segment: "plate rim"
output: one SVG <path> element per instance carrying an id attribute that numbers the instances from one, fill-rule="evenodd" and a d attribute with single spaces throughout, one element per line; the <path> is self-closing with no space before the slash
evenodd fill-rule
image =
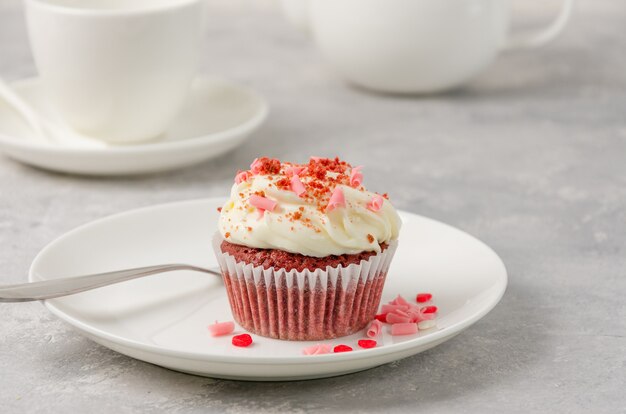
<path id="1" fill-rule="evenodd" d="M 372 357 L 380 357 L 387 355 L 404 352 L 412 348 L 418 348 L 441 339 L 454 336 L 483 318 L 500 302 L 506 290 L 508 283 L 508 272 L 502 259 L 490 246 L 472 235 L 460 229 L 437 220 L 399 209 L 400 213 L 417 217 L 446 227 L 466 235 L 486 248 L 498 262 L 502 269 L 501 280 L 499 284 L 500 289 L 490 302 L 463 320 L 429 334 L 398 343 L 347 353 L 281 357 L 277 356 L 227 355 L 214 355 L 189 351 L 177 350 L 157 345 L 148 344 L 113 334 L 92 326 L 59 309 L 54 303 L 55 299 L 41 301 L 46 308 L 58 318 L 90 336 L 93 335 L 99 338 L 121 346 L 133 348 L 149 353 L 184 359 L 246 365 L 306 364 L 314 364 L 335 361 L 349 361 Z M 29 282 L 38 281 L 34 276 L 38 264 L 47 253 L 51 249 L 57 244 L 94 225 L 131 214 L 140 214 L 151 210 L 164 209 L 188 205 L 218 202 L 223 202 L 227 196 L 195 199 L 156 204 L 128 210 L 103 217 L 85 223 L 66 232 L 49 243 L 36 255 L 29 269 L 28 278 Z"/>
<path id="2" fill-rule="evenodd" d="M 269 115 L 270 109 L 268 101 L 260 94 L 251 88 L 223 78 L 200 73 L 193 80 L 210 81 L 217 81 L 226 85 L 230 88 L 239 90 L 247 94 L 251 100 L 255 100 L 259 105 L 259 110 L 251 117 L 244 122 L 228 129 L 215 133 L 193 137 L 177 141 L 168 141 L 129 145 L 110 146 L 95 148 L 69 147 L 39 144 L 30 140 L 25 140 L 15 136 L 0 132 L 0 152 L 3 146 L 40 153 L 52 153 L 91 156 L 109 156 L 163 153 L 173 150 L 190 149 L 225 142 L 237 137 L 246 136 L 263 124 Z M 14 81 L 8 84 L 19 93 L 19 89 L 31 86 L 41 82 L 41 76 L 34 76 Z"/>

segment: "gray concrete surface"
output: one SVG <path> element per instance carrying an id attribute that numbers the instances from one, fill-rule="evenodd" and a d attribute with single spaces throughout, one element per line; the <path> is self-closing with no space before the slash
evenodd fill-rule
<path id="1" fill-rule="evenodd" d="M 274 110 L 266 126 L 246 145 L 219 160 L 172 173 L 120 179 L 86 178 L 49 173 L 0 157 L 0 284 L 24 282 L 32 257 L 51 240 L 78 225 L 112 213 L 163 202 L 227 194 L 234 171 L 261 153 L 299 161 L 310 155 L 339 155 L 369 168 L 368 186 L 390 192 L 398 207 L 450 223 L 476 235 L 500 253 L 510 271 L 510 285 L 501 303 L 485 318 L 457 338 L 420 355 L 365 372 L 337 378 L 293 383 L 250 383 L 215 380 L 176 373 L 125 357 L 87 340 L 50 315 L 39 303 L 0 305 L 0 412 L 117 412 L 379 412 L 530 412 L 607 413 L 626 412 L 626 107 L 626 4 L 616 0 L 581 0 L 572 24 L 558 41 L 538 51 L 505 55 L 464 89 L 441 96 L 395 99 L 346 88 L 325 66 L 307 40 L 287 26 L 279 14 L 265 3 L 213 1 L 203 69 L 255 87 L 268 98 Z M 35 74 L 25 35 L 20 1 L 0 0 L 0 74 L 11 81 Z"/>

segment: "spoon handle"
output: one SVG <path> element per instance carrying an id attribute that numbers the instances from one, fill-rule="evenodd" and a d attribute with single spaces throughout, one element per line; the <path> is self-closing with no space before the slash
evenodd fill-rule
<path id="1" fill-rule="evenodd" d="M 7 286 L 0 286 L 0 302 L 22 302 L 48 299 L 70 295 L 105 286 L 138 278 L 171 271 L 186 270 L 202 272 L 222 276 L 218 269 L 210 269 L 184 264 L 165 264 L 95 274 L 73 277 L 62 278 L 30 283 Z"/>
<path id="2" fill-rule="evenodd" d="M 45 136 L 39 117 L 28 103 L 27 103 L 0 77 L 0 98 L 4 100 L 8 104 L 28 123 L 30 127 L 34 129 L 37 134 L 42 137 Z"/>

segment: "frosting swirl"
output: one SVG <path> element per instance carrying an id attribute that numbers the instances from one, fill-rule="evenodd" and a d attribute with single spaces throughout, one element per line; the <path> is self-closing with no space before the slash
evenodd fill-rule
<path id="1" fill-rule="evenodd" d="M 282 163 L 278 160 L 266 158 L 255 159 L 250 170 L 238 172 L 231 191 L 230 198 L 222 208 L 219 220 L 219 231 L 228 242 L 255 248 L 274 249 L 316 257 L 332 255 L 355 254 L 366 251 L 381 251 L 381 244 L 397 238 L 401 224 L 398 214 L 386 197 L 366 190 L 361 184 L 363 178 L 360 167 L 354 167 L 338 158 L 332 159 L 312 157 L 308 164 Z"/>

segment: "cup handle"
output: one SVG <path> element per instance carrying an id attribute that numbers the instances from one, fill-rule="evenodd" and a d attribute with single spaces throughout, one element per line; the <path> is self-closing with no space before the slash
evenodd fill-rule
<path id="1" fill-rule="evenodd" d="M 527 34 L 511 37 L 505 44 L 503 49 L 506 51 L 521 49 L 530 49 L 539 47 L 551 41 L 559 35 L 565 27 L 570 19 L 573 9 L 575 0 L 563 0 L 559 14 L 556 17 L 549 26 L 538 31 Z"/>

